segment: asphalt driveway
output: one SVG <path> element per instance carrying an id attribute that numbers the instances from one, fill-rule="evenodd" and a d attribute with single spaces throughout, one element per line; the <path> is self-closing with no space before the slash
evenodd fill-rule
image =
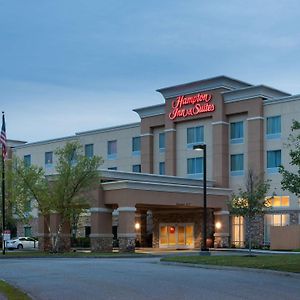
<path id="1" fill-rule="evenodd" d="M 41 259 L 6 259 L 0 261 L 0 277 L 13 284 L 32 295 L 34 299 L 65 299 L 128 299 L 132 300 L 155 299 L 190 299 L 273 299 L 287 300 L 299 299 L 300 291 L 300 279 L 271 273 L 261 273 L 242 271 L 208 269 L 163 265 L 159 264 L 159 258 L 99 259 L 66 259 L 45 258 Z"/>

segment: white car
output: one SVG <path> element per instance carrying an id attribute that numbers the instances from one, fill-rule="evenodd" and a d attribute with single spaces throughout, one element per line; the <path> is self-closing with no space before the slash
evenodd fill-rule
<path id="1" fill-rule="evenodd" d="M 6 241 L 6 248 L 11 249 L 31 249 L 38 248 L 38 241 L 35 239 L 31 237 L 20 237 L 18 238 Z"/>

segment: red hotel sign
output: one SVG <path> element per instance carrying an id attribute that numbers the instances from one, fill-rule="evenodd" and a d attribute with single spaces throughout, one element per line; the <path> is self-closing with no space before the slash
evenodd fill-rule
<path id="1" fill-rule="evenodd" d="M 212 96 L 211 94 L 202 94 L 198 93 L 197 95 L 189 96 L 180 96 L 176 98 L 177 99 L 172 101 L 172 110 L 169 114 L 169 119 L 174 120 L 180 117 L 181 117 L 185 118 L 189 116 L 193 116 L 207 112 L 211 112 L 215 111 L 215 105 L 210 103 Z"/>

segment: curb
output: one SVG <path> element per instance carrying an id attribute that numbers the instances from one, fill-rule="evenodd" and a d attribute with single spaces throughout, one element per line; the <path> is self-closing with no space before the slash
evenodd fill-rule
<path id="1" fill-rule="evenodd" d="M 296 273 L 279 271 L 266 269 L 248 268 L 239 267 L 221 266 L 214 265 L 196 264 L 187 263 L 171 262 L 160 261 L 160 264 L 167 265 L 181 266 L 197 268 L 210 269 L 220 270 L 237 271 L 243 271 L 259 273 L 264 273 L 271 274 L 296 278 L 300 279 L 300 273 Z"/>

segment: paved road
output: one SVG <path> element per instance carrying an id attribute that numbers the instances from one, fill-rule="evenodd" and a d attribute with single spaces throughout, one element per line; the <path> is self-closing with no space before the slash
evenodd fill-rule
<path id="1" fill-rule="evenodd" d="M 197 299 L 220 299 L 224 300 L 231 299 L 286 299 L 291 300 L 300 298 L 300 279 L 291 277 L 266 273 L 260 273 L 241 271 L 206 269 L 164 265 L 158 264 L 159 258 L 131 258 L 129 259 L 13 259 L 0 260 L 0 277 L 17 286 L 32 295 L 36 299 L 68 300 L 83 299 L 128 299 L 132 300 L 155 299 L 190 300 Z"/>

